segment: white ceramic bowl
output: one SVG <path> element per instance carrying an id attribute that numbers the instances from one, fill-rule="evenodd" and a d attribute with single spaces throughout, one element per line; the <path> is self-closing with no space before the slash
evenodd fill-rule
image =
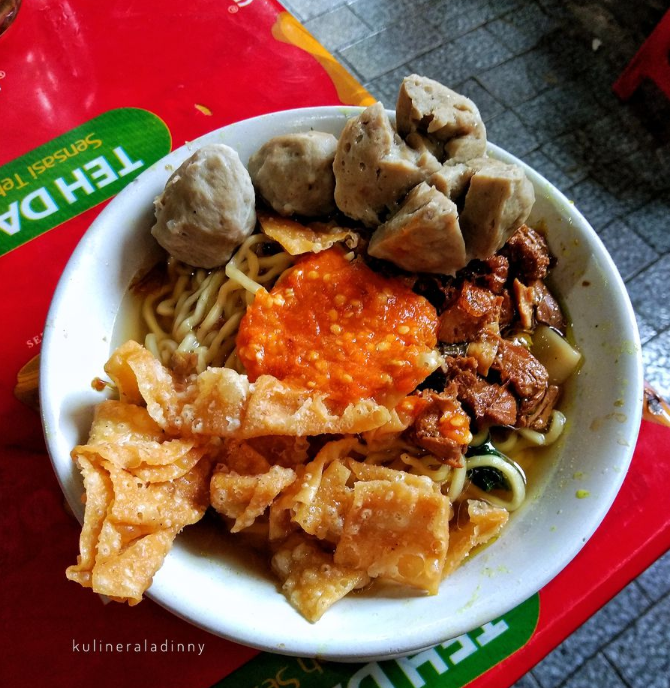
<path id="1" fill-rule="evenodd" d="M 571 561 L 600 523 L 615 498 L 628 468 L 639 428 L 642 405 L 642 373 L 639 340 L 634 317 L 622 280 L 599 238 L 571 202 L 542 177 L 524 165 L 538 196 L 530 223 L 544 221 L 552 253 L 559 259 L 551 280 L 573 323 L 573 334 L 585 362 L 567 392 L 569 424 L 562 439 L 547 458 L 546 484 L 534 487 L 525 506 L 513 515 L 501 537 L 444 581 L 436 598 L 400 591 L 348 597 L 338 603 L 315 625 L 304 620 L 287 602 L 264 567 L 239 555 L 210 527 L 199 525 L 183 531 L 148 592 L 152 599 L 187 620 L 218 635 L 269 651 L 350 661 L 405 655 L 461 634 L 494 619 L 533 595 Z M 275 113 L 230 125 L 176 150 L 136 179 L 102 211 L 74 252 L 58 285 L 45 327 L 40 378 L 40 388 L 44 430 L 53 465 L 70 506 L 82 520 L 82 481 L 69 455 L 72 447 L 86 439 L 94 407 L 102 398 L 91 386 L 123 330 L 117 321 L 128 286 L 140 269 L 152 264 L 157 248 L 150 234 L 154 197 L 161 191 L 169 175 L 193 150 L 206 143 L 223 142 L 237 149 L 243 162 L 266 140 L 277 134 L 315 129 L 339 134 L 347 117 L 359 112 L 358 108 L 322 107 Z M 492 144 L 490 154 L 505 161 L 520 162 Z M 587 490 L 589 498 L 577 499 L 576 490 Z"/>

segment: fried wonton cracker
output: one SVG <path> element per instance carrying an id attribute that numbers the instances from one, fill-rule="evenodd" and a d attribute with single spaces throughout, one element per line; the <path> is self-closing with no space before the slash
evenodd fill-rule
<path id="1" fill-rule="evenodd" d="M 178 529 L 173 528 L 166 530 L 159 530 L 136 539 L 122 551 L 98 561 L 92 572 L 92 587 L 98 593 L 107 595 L 116 601 L 127 601 L 132 607 L 141 601 L 143 593 L 150 585 L 155 574 L 161 566 L 175 539 Z"/>
<path id="2" fill-rule="evenodd" d="M 487 542 L 496 536 L 507 522 L 509 517 L 508 511 L 479 500 L 467 500 L 467 511 L 462 508 L 451 523 L 449 547 L 443 573 L 444 578 L 454 572 L 469 555 L 474 548 Z"/>
<path id="3" fill-rule="evenodd" d="M 137 376 L 132 364 L 132 355 L 136 350 L 136 342 L 129 342 L 125 343 L 114 351 L 105 365 L 104 368 L 107 373 L 116 387 L 121 401 L 133 404 L 139 404 L 143 403 L 143 398 L 139 389 Z"/>
<path id="4" fill-rule="evenodd" d="M 89 435 L 88 444 L 128 444 L 136 445 L 141 442 L 153 441 L 157 443 L 166 439 L 164 431 L 151 417 L 143 406 L 139 406 L 133 403 L 113 400 L 107 400 L 100 403 L 95 409 L 94 418 Z M 167 457 L 164 463 L 170 463 L 173 457 Z M 131 467 L 130 462 L 123 462 L 126 467 Z"/>
<path id="5" fill-rule="evenodd" d="M 304 464 L 309 458 L 309 452 L 310 444 L 308 438 L 297 436 L 293 437 L 289 436 L 264 436 L 262 437 L 252 438 L 247 441 L 248 445 L 267 458 L 271 465 L 279 465 L 289 468 L 293 468 L 300 464 Z"/>
<path id="6" fill-rule="evenodd" d="M 383 425 L 368 432 L 362 433 L 362 437 L 368 446 L 391 441 L 399 436 L 412 425 L 419 413 L 428 403 L 419 395 L 413 394 L 406 397 L 401 401 L 391 410 L 389 420 Z"/>
<path id="7" fill-rule="evenodd" d="M 415 475 L 405 471 L 397 470 L 384 466 L 364 463 L 350 459 L 347 464 L 353 472 L 357 480 L 366 481 L 387 481 L 392 483 L 401 482 L 415 488 L 425 491 L 434 491 L 437 489 L 433 482 L 428 478 L 424 476 Z"/>
<path id="8" fill-rule="evenodd" d="M 317 621 L 328 608 L 351 591 L 368 585 L 369 579 L 365 571 L 355 570 L 334 563 L 332 554 L 321 549 L 318 544 L 311 540 L 305 535 L 297 533 L 284 542 L 272 558 L 272 568 L 282 583 L 282 590 L 291 604 L 306 618 L 312 622 Z"/>
<path id="9" fill-rule="evenodd" d="M 247 441 L 242 441 L 230 439 L 224 441 L 218 456 L 218 462 L 224 464 L 229 470 L 242 475 L 255 475 L 267 472 L 273 464 L 265 458 L 264 454 L 256 449 Z"/>
<path id="10" fill-rule="evenodd" d="M 263 375 L 255 382 L 247 404 L 242 431 L 248 437 L 252 437 L 270 434 L 304 436 L 322 434 L 353 434 L 372 429 L 384 424 L 390 417 L 389 410 L 369 398 L 351 403 L 340 413 L 334 413 L 329 409 L 325 395 L 307 390 L 300 390 L 269 375 Z"/>
<path id="11" fill-rule="evenodd" d="M 177 379 L 145 348 L 133 341 L 128 341 L 113 354 L 106 369 L 120 390 L 138 390 L 145 402 L 149 414 L 167 433 L 183 435 L 206 435 L 244 439 L 269 435 L 305 436 L 323 434 L 354 434 L 379 427 L 390 419 L 389 409 L 370 399 L 352 402 L 340 414 L 331 411 L 323 394 L 295 387 L 268 375 L 262 375 L 251 385 L 247 377 L 225 368 L 211 368 L 198 375 L 182 380 Z M 128 378 L 135 376 L 135 385 Z"/>
<path id="12" fill-rule="evenodd" d="M 335 543 L 339 542 L 344 526 L 344 518 L 351 505 L 353 497 L 353 490 L 346 484 L 352 472 L 339 460 L 335 460 L 326 467 L 321 478 L 319 487 L 309 502 L 305 503 L 297 502 L 293 509 L 293 520 L 306 532 L 315 536 L 320 539 Z"/>
<path id="13" fill-rule="evenodd" d="M 128 403 L 111 400 L 107 400 L 98 405 L 95 410 L 94 419 L 87 444 L 76 448 L 77 456 L 90 456 L 99 460 L 107 460 L 119 467 L 127 470 L 145 482 L 163 482 L 179 478 L 193 468 L 206 450 L 204 443 L 191 439 L 170 439 L 149 415 L 145 408 Z"/>
<path id="14" fill-rule="evenodd" d="M 289 509 L 292 521 L 300 526 L 306 533 L 334 543 L 338 542 L 342 532 L 345 515 L 351 504 L 354 492 L 347 485 L 351 472 L 341 460 L 359 446 L 357 438 L 350 437 L 327 443 L 312 461 L 299 469 L 298 478 L 280 506 Z"/>
<path id="15" fill-rule="evenodd" d="M 348 455 L 351 450 L 358 446 L 358 440 L 352 436 L 341 440 L 328 442 L 324 445 L 313 460 L 296 468 L 297 478 L 271 505 L 269 515 L 269 536 L 271 541 L 278 541 L 284 539 L 292 532 L 301 527 L 307 532 L 320 538 L 335 541 L 339 538 L 343 511 L 348 504 L 349 498 L 345 484 L 350 472 L 342 465 L 340 460 Z M 327 505 L 324 501 L 330 497 L 335 498 L 336 493 L 343 500 L 336 505 Z M 339 464 L 335 469 L 329 470 L 333 464 Z M 329 474 L 324 484 L 325 473 Z"/>
<path id="16" fill-rule="evenodd" d="M 148 483 L 105 460 L 102 465 L 108 470 L 113 485 L 114 499 L 108 510 L 108 516 L 114 523 L 149 527 L 153 529 L 168 529 L 176 526 L 180 529 L 201 519 L 209 503 L 208 488 L 209 476 L 211 472 L 209 460 L 201 461 L 186 474 L 177 479 L 160 483 Z"/>
<path id="17" fill-rule="evenodd" d="M 204 442 L 170 440 L 142 408 L 125 402 L 105 402 L 98 408 L 88 444 L 76 447 L 72 453 L 83 475 L 86 494 L 86 505 L 77 564 L 68 568 L 66 574 L 68 578 L 114 599 L 136 605 L 160 567 L 178 532 L 184 527 L 201 519 L 209 503 L 209 481 L 212 459 Z"/>
<path id="18" fill-rule="evenodd" d="M 273 465 L 267 472 L 250 475 L 241 475 L 232 471 L 224 464 L 219 464 L 212 477 L 210 487 L 211 505 L 221 514 L 236 521 L 230 531 L 234 533 L 250 527 L 258 517 L 262 515 L 281 491 L 295 480 L 296 473 L 291 469 Z"/>
<path id="19" fill-rule="evenodd" d="M 265 212 L 259 212 L 257 216 L 264 234 L 278 242 L 290 255 L 298 255 L 308 253 L 318 253 L 332 247 L 336 243 L 344 242 L 348 248 L 352 249 L 357 246 L 359 239 L 358 234 L 352 230 L 339 227 L 331 223 L 325 223 L 313 222 L 306 226 L 295 221 Z"/>
<path id="20" fill-rule="evenodd" d="M 91 573 L 95 563 L 97 545 L 104 522 L 106 518 L 108 508 L 113 499 L 113 486 L 108 474 L 105 470 L 82 455 L 76 459 L 83 477 L 86 499 L 86 504 L 84 520 L 79 540 L 80 553 L 77 558 L 77 564 L 69 567 L 66 572 L 67 577 L 85 587 L 92 587 Z"/>
<path id="21" fill-rule="evenodd" d="M 345 517 L 342 536 L 335 550 L 334 560 L 337 565 L 365 571 L 373 578 L 377 577 L 426 590 L 431 594 L 436 594 L 441 580 L 449 539 L 448 520 L 450 505 L 448 499 L 432 486 L 430 479 L 417 476 L 408 476 L 414 480 L 400 478 L 393 480 L 361 480 L 355 483 L 352 504 Z M 425 481 L 421 488 L 415 481 Z M 402 471 L 384 470 L 405 475 Z"/>
<path id="22" fill-rule="evenodd" d="M 118 389 L 120 400 L 136 404 L 146 403 L 150 416 L 164 428 L 175 418 L 164 416 L 165 411 L 172 411 L 178 404 L 171 374 L 151 355 L 147 356 L 148 351 L 141 345 L 136 342 L 129 340 L 114 351 L 104 368 Z"/>
<path id="23" fill-rule="evenodd" d="M 202 372 L 185 390 L 180 404 L 181 408 L 174 411 L 178 419 L 177 427 L 183 426 L 184 430 L 200 434 L 215 435 L 224 437 L 245 436 L 242 425 L 250 393 L 250 384 L 247 377 L 227 368 L 209 368 Z M 273 434 L 269 432 L 262 434 Z"/>

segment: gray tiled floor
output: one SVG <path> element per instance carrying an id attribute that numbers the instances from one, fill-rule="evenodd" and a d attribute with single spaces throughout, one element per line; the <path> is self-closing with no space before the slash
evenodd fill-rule
<path id="1" fill-rule="evenodd" d="M 402 76 L 413 72 L 432 77 L 471 97 L 480 106 L 490 140 L 522 158 L 570 196 L 599 233 L 623 276 L 638 318 L 646 377 L 667 399 L 670 392 L 670 104 L 652 83 L 644 83 L 628 103 L 622 103 L 611 93 L 611 85 L 667 9 L 667 0 L 628 2 L 574 0 L 283 0 L 283 4 L 380 100 L 392 108 Z M 598 686 L 617 688 L 670 688 L 670 552 L 626 588 L 516 684 L 514 688 L 576 688 Z"/>
<path id="2" fill-rule="evenodd" d="M 666 596 L 659 601 L 649 612 L 641 617 L 617 639 L 605 647 L 603 654 L 619 671 L 625 682 L 633 688 L 668 688 L 670 684 L 670 654 L 668 650 L 670 643 L 670 597 Z"/>
<path id="3" fill-rule="evenodd" d="M 638 583 L 633 581 L 604 607 L 578 629 L 534 668 L 532 672 L 542 688 L 557 688 L 564 685 L 573 686 L 572 675 L 578 675 L 593 658 L 597 657 L 631 627 L 652 605 L 651 600 L 647 597 Z M 610 686 L 606 681 L 595 685 Z M 571 677 L 566 685 L 566 677 Z M 579 680 L 575 685 L 583 685 Z"/>

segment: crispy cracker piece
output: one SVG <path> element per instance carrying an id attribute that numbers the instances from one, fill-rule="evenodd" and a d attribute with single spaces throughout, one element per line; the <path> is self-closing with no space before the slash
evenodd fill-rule
<path id="1" fill-rule="evenodd" d="M 105 370 L 110 376 L 118 388 L 121 400 L 137 404 L 146 403 L 148 414 L 164 429 L 179 429 L 182 423 L 179 413 L 182 405 L 174 385 L 174 379 L 168 370 L 146 349 L 136 342 L 129 340 L 119 347 L 112 355 L 105 366 Z"/>
<path id="2" fill-rule="evenodd" d="M 175 539 L 178 528 L 159 530 L 139 538 L 122 551 L 106 558 L 96 564 L 92 574 L 92 587 L 96 592 L 110 596 L 116 601 L 127 601 L 132 607 L 141 601 L 143 593 L 150 585 L 155 574 L 161 566 Z"/>
<path id="3" fill-rule="evenodd" d="M 439 492 L 439 488 L 428 476 L 415 475 L 409 472 L 397 470 L 383 466 L 364 463 L 351 459 L 347 463 L 358 481 L 387 481 L 391 483 L 401 482 L 419 490 L 430 492 Z"/>
<path id="4" fill-rule="evenodd" d="M 254 384 L 248 402 L 242 429 L 243 436 L 252 437 L 270 434 L 305 436 L 319 434 L 353 434 L 370 430 L 386 423 L 390 417 L 389 410 L 369 399 L 349 404 L 340 415 L 329 411 L 324 395 L 306 390 L 301 390 L 284 383 L 269 375 L 261 375 Z"/>
<path id="5" fill-rule="evenodd" d="M 178 402 L 171 375 L 152 354 L 147 356 L 148 351 L 141 345 L 129 339 L 114 352 L 105 366 L 105 370 L 110 376 L 118 389 L 121 401 L 139 404 L 146 403 L 151 417 L 163 427 L 169 422 L 170 418 L 162 418 L 162 411 L 166 409 L 172 411 Z"/>
<path id="6" fill-rule="evenodd" d="M 322 550 L 317 544 L 304 535 L 294 534 L 280 547 L 272 559 L 272 569 L 282 582 L 282 590 L 291 604 L 307 619 L 312 622 L 317 621 L 328 608 L 351 591 L 368 585 L 369 578 L 365 572 L 337 565 L 333 561 L 332 554 Z"/>
<path id="7" fill-rule="evenodd" d="M 368 445 L 377 442 L 391 441 L 399 436 L 410 426 L 414 419 L 414 417 L 407 414 L 402 414 L 398 412 L 398 406 L 391 411 L 389 420 L 383 425 L 368 432 L 362 433 L 363 438 Z"/>
<path id="8" fill-rule="evenodd" d="M 268 538 L 271 543 L 284 541 L 292 533 L 299 529 L 298 524 L 292 520 L 292 508 L 294 501 L 294 491 L 299 483 L 300 476 L 281 494 L 273 501 L 268 511 Z"/>
<path id="9" fill-rule="evenodd" d="M 304 531 L 321 539 L 334 543 L 338 543 L 343 530 L 345 516 L 353 501 L 353 490 L 346 485 L 352 472 L 339 460 L 335 460 L 327 466 L 323 472 L 318 489 L 309 502 L 305 503 L 296 501 L 293 507 L 293 519 Z"/>
<path id="10" fill-rule="evenodd" d="M 184 453 L 172 463 L 167 465 L 142 465 L 129 471 L 143 483 L 162 483 L 179 480 L 195 467 L 207 451 L 206 446 L 196 446 Z M 178 439 L 173 442 L 183 442 Z"/>
<path id="11" fill-rule="evenodd" d="M 151 417 L 144 407 L 133 403 L 113 400 L 105 400 L 96 406 L 93 421 L 88 440 L 88 444 L 103 444 L 112 443 L 124 445 L 152 441 L 158 443 L 167 439 L 163 430 Z M 172 457 L 166 457 L 165 464 L 172 461 Z M 126 463 L 126 467 L 131 467 L 131 463 Z M 147 460 L 143 458 L 140 462 Z"/>
<path id="12" fill-rule="evenodd" d="M 97 544 L 104 524 L 109 506 L 113 499 L 113 486 L 108 474 L 104 469 L 84 456 L 77 455 L 76 460 L 83 477 L 86 494 L 86 504 L 84 520 L 79 541 L 80 554 L 77 558 L 77 564 L 70 566 L 66 569 L 66 577 L 70 580 L 74 581 L 85 587 L 92 587 L 91 575 L 95 562 Z"/>
<path id="13" fill-rule="evenodd" d="M 105 365 L 104 368 L 107 373 L 118 390 L 120 401 L 135 404 L 139 404 L 143 403 L 143 398 L 140 392 L 136 373 L 131 365 L 131 357 L 137 351 L 138 343 L 131 340 L 123 344 L 114 351 Z"/>
<path id="14" fill-rule="evenodd" d="M 268 213 L 259 212 L 258 217 L 263 233 L 276 241 L 292 256 L 308 253 L 318 253 L 328 249 L 337 243 L 344 242 L 349 249 L 356 248 L 360 236 L 352 230 L 340 227 L 333 223 L 312 222 L 305 226 L 295 221 Z"/>
<path id="15" fill-rule="evenodd" d="M 177 533 L 185 526 L 200 521 L 209 503 L 209 482 L 212 461 L 208 446 L 196 445 L 190 439 L 182 447 L 179 440 L 170 440 L 142 408 L 122 402 L 105 402 L 96 416 L 89 444 L 77 447 L 71 452 L 83 475 L 86 494 L 86 505 L 77 564 L 68 568 L 65 574 L 69 579 L 118 600 L 136 604 L 161 565 Z M 169 475 L 169 481 L 160 479 Z"/>
<path id="16" fill-rule="evenodd" d="M 213 475 L 210 486 L 210 493 L 211 503 L 216 511 L 229 518 L 236 519 L 230 531 L 235 533 L 251 526 L 259 516 L 263 514 L 280 492 L 294 481 L 296 476 L 294 470 L 277 466 L 273 466 L 265 473 L 250 475 L 241 475 L 228 469 L 224 464 L 220 464 Z"/>
<path id="17" fill-rule="evenodd" d="M 304 531 L 321 539 L 337 542 L 342 530 L 344 514 L 351 503 L 352 491 L 345 485 L 352 472 L 340 461 L 359 445 L 357 438 L 350 437 L 326 443 L 312 461 L 297 468 L 297 479 L 279 498 L 272 506 L 270 512 L 270 539 L 283 539 L 297 526 L 301 527 Z"/>
<path id="18" fill-rule="evenodd" d="M 93 424 L 87 444 L 75 447 L 74 451 L 77 456 L 88 456 L 95 461 L 106 460 L 121 468 L 125 469 L 145 482 L 163 482 L 179 478 L 193 468 L 206 451 L 206 445 L 201 440 L 187 439 L 170 439 L 149 415 L 145 408 L 124 402 L 108 400 L 103 402 L 96 407 Z"/>
<path id="19" fill-rule="evenodd" d="M 450 504 L 446 497 L 429 486 L 420 488 L 403 479 L 394 480 L 368 480 L 355 483 L 353 502 L 345 518 L 343 533 L 335 551 L 334 560 L 337 565 L 364 570 L 373 578 L 378 577 L 425 590 L 431 594 L 437 593 L 446 556 L 449 537 L 448 522 Z"/>
<path id="20" fill-rule="evenodd" d="M 487 542 L 496 536 L 507 522 L 510 514 L 504 509 L 490 505 L 480 500 L 467 500 L 467 515 L 462 507 L 450 528 L 450 536 L 448 552 L 443 572 L 443 578 L 454 572 L 469 555 L 472 549 Z"/>
<path id="21" fill-rule="evenodd" d="M 225 440 L 218 458 L 219 462 L 224 464 L 232 472 L 242 475 L 255 475 L 267 472 L 273 464 L 270 463 L 261 452 L 255 449 L 248 441 L 232 440 Z"/>
<path id="22" fill-rule="evenodd" d="M 309 504 L 313 501 L 320 486 L 325 467 L 334 461 L 346 458 L 359 444 L 356 437 L 348 437 L 342 439 L 329 442 L 324 445 L 313 460 L 304 466 L 300 482 L 296 484 L 295 501 L 304 504 Z"/>
<path id="23" fill-rule="evenodd" d="M 308 461 L 310 444 L 308 438 L 298 436 L 294 437 L 288 436 L 283 436 L 272 435 L 248 439 L 247 444 L 256 450 L 265 457 L 273 465 L 280 465 L 289 468 L 293 468 Z"/>
<path id="24" fill-rule="evenodd" d="M 174 412 L 181 415 L 178 425 L 184 425 L 185 430 L 189 429 L 195 433 L 228 437 L 244 435 L 241 427 L 250 392 L 250 385 L 247 377 L 227 368 L 209 368 L 196 377 L 195 384 L 186 389 L 180 411 Z"/>
<path id="25" fill-rule="evenodd" d="M 114 488 L 114 499 L 109 509 L 109 518 L 117 523 L 149 527 L 156 529 L 182 528 L 200 520 L 209 504 L 208 478 L 211 472 L 211 462 L 206 459 L 200 462 L 190 471 L 180 478 L 169 482 L 148 484 L 124 470 L 107 461 L 103 461 L 103 465 L 108 471 Z"/>
<path id="26" fill-rule="evenodd" d="M 306 436 L 326 433 L 341 434 L 354 434 L 379 427 L 389 420 L 390 413 L 388 409 L 369 399 L 349 404 L 342 413 L 334 413 L 329 409 L 323 394 L 297 388 L 268 375 L 260 376 L 252 386 L 247 377 L 225 368 L 211 368 L 184 381 L 176 380 L 148 350 L 135 342 L 127 342 L 115 352 L 110 361 L 114 361 L 113 371 L 130 369 L 136 377 L 137 387 L 146 403 L 149 415 L 169 434 L 218 436 L 244 439 L 271 435 Z"/>

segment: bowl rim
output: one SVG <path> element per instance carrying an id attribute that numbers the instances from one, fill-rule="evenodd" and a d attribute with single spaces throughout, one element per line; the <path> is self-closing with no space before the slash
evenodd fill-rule
<path id="1" fill-rule="evenodd" d="M 49 456 L 61 488 L 76 515 L 81 521 L 80 505 L 74 499 L 70 477 L 59 467 L 57 446 L 53 435 L 54 429 L 59 429 L 59 414 L 50 393 L 51 370 L 60 363 L 54 352 L 57 347 L 57 334 L 55 324 L 83 257 L 94 251 L 101 236 L 105 234 L 107 220 L 132 200 L 133 195 L 158 168 L 163 168 L 181 155 L 185 157 L 198 147 L 235 128 L 260 126 L 281 127 L 296 120 L 311 122 L 316 129 L 320 121 L 333 120 L 344 121 L 366 108 L 351 106 L 321 106 L 278 111 L 239 121 L 216 129 L 172 151 L 145 171 L 106 205 L 93 221 L 79 242 L 65 268 L 56 288 L 48 313 L 43 337 L 40 374 L 41 417 Z M 589 238 L 594 256 L 604 268 L 623 310 L 625 324 L 635 349 L 631 364 L 630 397 L 640 401 L 632 407 L 632 416 L 626 424 L 629 447 L 622 449 L 622 471 L 611 475 L 605 498 L 599 500 L 587 525 L 572 542 L 572 547 L 564 548 L 561 562 L 540 572 L 532 587 L 514 591 L 505 602 L 492 603 L 487 612 L 474 613 L 461 632 L 472 630 L 504 614 L 538 591 L 568 565 L 599 526 L 618 493 L 631 460 L 641 422 L 643 375 L 640 341 L 633 310 L 625 286 L 613 261 L 596 232 L 570 200 L 551 183 L 521 160 L 489 142 L 487 150 L 493 157 L 520 165 L 537 190 L 542 189 L 568 222 Z M 326 648 L 310 635 L 310 625 L 302 638 L 277 638 L 277 633 L 269 633 L 253 624 L 245 626 L 244 632 L 229 625 L 223 627 L 213 619 L 195 618 L 183 604 L 166 598 L 160 586 L 155 582 L 145 595 L 186 621 L 221 637 L 266 651 L 299 656 L 317 656 L 340 661 L 366 661 L 410 654 L 434 645 L 446 638 L 435 635 L 439 627 L 434 624 L 425 628 L 423 634 L 402 638 L 383 635 L 376 641 L 359 642 L 355 638 L 333 643 Z"/>

